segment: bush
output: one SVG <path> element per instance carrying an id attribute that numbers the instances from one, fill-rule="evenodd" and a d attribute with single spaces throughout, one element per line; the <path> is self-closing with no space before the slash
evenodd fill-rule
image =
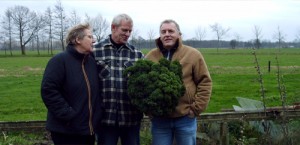
<path id="1" fill-rule="evenodd" d="M 159 62 L 160 63 L 155 63 L 149 60 L 143 59 L 137 61 L 134 65 L 129 67 L 125 70 L 124 74 L 128 76 L 128 94 L 131 98 L 132 103 L 141 111 L 147 114 L 150 114 L 154 116 L 163 116 L 168 115 L 174 110 L 178 103 L 178 99 L 185 94 L 185 88 L 182 81 L 182 67 L 178 61 L 170 61 L 162 57 Z"/>

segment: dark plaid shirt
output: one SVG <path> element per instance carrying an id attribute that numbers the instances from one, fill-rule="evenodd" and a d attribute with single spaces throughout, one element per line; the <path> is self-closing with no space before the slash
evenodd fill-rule
<path id="1" fill-rule="evenodd" d="M 142 113 L 136 110 L 137 109 L 131 105 L 129 96 L 127 94 L 127 78 L 123 76 L 124 69 L 134 64 L 138 60 L 144 57 L 143 53 L 140 51 L 135 49 L 132 45 L 128 44 L 122 46 L 118 48 L 112 43 L 110 37 L 99 43 L 94 46 L 94 52 L 96 61 L 97 61 L 99 73 L 101 90 L 101 94 L 103 98 L 102 102 L 104 106 L 104 113 L 102 121 L 103 125 L 113 126 L 117 125 L 122 126 L 129 126 L 136 125 L 141 122 L 142 117 Z"/>

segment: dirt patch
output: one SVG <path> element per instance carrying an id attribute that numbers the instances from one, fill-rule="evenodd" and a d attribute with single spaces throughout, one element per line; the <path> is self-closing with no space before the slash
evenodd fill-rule
<path id="1" fill-rule="evenodd" d="M 29 66 L 24 66 L 23 69 L 25 71 L 41 71 L 45 69 L 43 68 L 33 68 Z"/>

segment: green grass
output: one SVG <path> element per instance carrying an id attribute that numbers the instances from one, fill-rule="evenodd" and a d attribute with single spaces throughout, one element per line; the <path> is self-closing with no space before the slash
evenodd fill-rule
<path id="1" fill-rule="evenodd" d="M 28 120 L 45 120 L 46 116 L 46 109 L 41 99 L 40 94 L 40 85 L 44 69 L 46 64 L 50 57 L 0 57 L 0 99 L 1 97 L 0 106 L 0 121 L 5 121 Z"/>
<path id="2" fill-rule="evenodd" d="M 51 144 L 51 143 L 47 137 L 48 137 L 47 132 L 35 131 L 37 132 L 31 133 L 20 131 L 11 131 L 9 132 L 1 132 L 0 137 L 0 145 L 26 145 L 43 144 Z"/>
<path id="3" fill-rule="evenodd" d="M 40 97 L 40 85 L 44 69 L 51 56 L 47 56 L 47 52 L 41 52 L 43 57 L 37 56 L 37 51 L 27 51 L 27 55 L 23 56 L 14 52 L 14 57 L 5 56 L 3 51 L 0 51 L 0 121 L 42 120 L 46 120 L 46 109 Z M 235 97 L 244 97 L 257 100 L 261 100 L 260 89 L 260 85 L 258 81 L 258 76 L 255 67 L 253 50 L 249 49 L 219 49 L 219 52 L 215 49 L 205 49 L 201 48 L 200 50 L 204 56 L 213 80 L 213 91 L 211 99 L 206 112 L 218 112 L 222 109 L 232 108 L 232 105 L 239 105 Z M 281 49 L 279 52 L 278 49 L 261 49 L 256 52 L 263 76 L 264 85 L 266 93 L 266 106 L 280 106 L 281 103 L 279 94 L 276 73 L 277 69 L 276 64 L 276 56 L 277 54 L 280 67 L 280 71 L 283 77 L 285 86 L 287 90 L 287 96 L 288 104 L 293 104 L 293 102 L 300 102 L 300 92 L 299 88 L 300 76 L 300 49 Z M 271 61 L 271 71 L 268 73 L 268 62 Z M 144 54 L 150 50 L 143 50 Z"/>
<path id="4" fill-rule="evenodd" d="M 45 56 L 49 56 L 51 52 L 49 50 L 49 52 L 46 50 L 40 50 L 40 52 L 39 50 L 40 54 L 37 53 L 39 52 L 35 50 L 26 50 L 26 56 L 38 56 L 36 57 Z M 11 57 L 10 51 L 7 51 L 6 49 L 6 54 L 4 50 L 0 50 L 0 57 Z M 12 56 L 15 57 L 22 57 L 25 55 L 22 55 L 20 50 L 13 50 L 12 52 Z M 55 54 L 61 52 L 61 50 L 53 50 L 53 54 Z"/>
<path id="5" fill-rule="evenodd" d="M 239 49 L 235 50 L 229 49 L 219 49 L 219 51 L 212 49 L 200 49 L 204 56 L 210 71 L 213 81 L 213 92 L 210 103 L 206 111 L 207 112 L 217 112 L 224 108 L 232 108 L 232 105 L 238 105 L 237 101 L 234 97 L 243 97 L 258 100 L 262 100 L 260 90 L 260 85 L 258 81 L 258 74 L 255 68 L 256 65 L 253 53 L 254 51 L 250 49 Z M 285 49 L 278 52 L 278 49 L 261 49 L 255 51 L 263 77 L 266 99 L 266 106 L 279 106 L 281 104 L 277 81 L 277 66 L 276 55 L 279 63 L 280 72 L 283 77 L 285 86 L 287 90 L 287 100 L 289 105 L 300 101 L 300 91 L 298 91 L 298 85 L 300 81 L 300 49 Z M 270 72 L 268 72 L 268 64 L 270 60 L 271 66 Z"/>

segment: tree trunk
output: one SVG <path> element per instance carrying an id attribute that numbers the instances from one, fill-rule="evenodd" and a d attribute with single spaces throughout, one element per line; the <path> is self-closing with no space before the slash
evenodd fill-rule
<path id="1" fill-rule="evenodd" d="M 21 53 L 22 55 L 26 55 L 25 50 L 25 45 L 22 45 L 21 43 Z"/>

